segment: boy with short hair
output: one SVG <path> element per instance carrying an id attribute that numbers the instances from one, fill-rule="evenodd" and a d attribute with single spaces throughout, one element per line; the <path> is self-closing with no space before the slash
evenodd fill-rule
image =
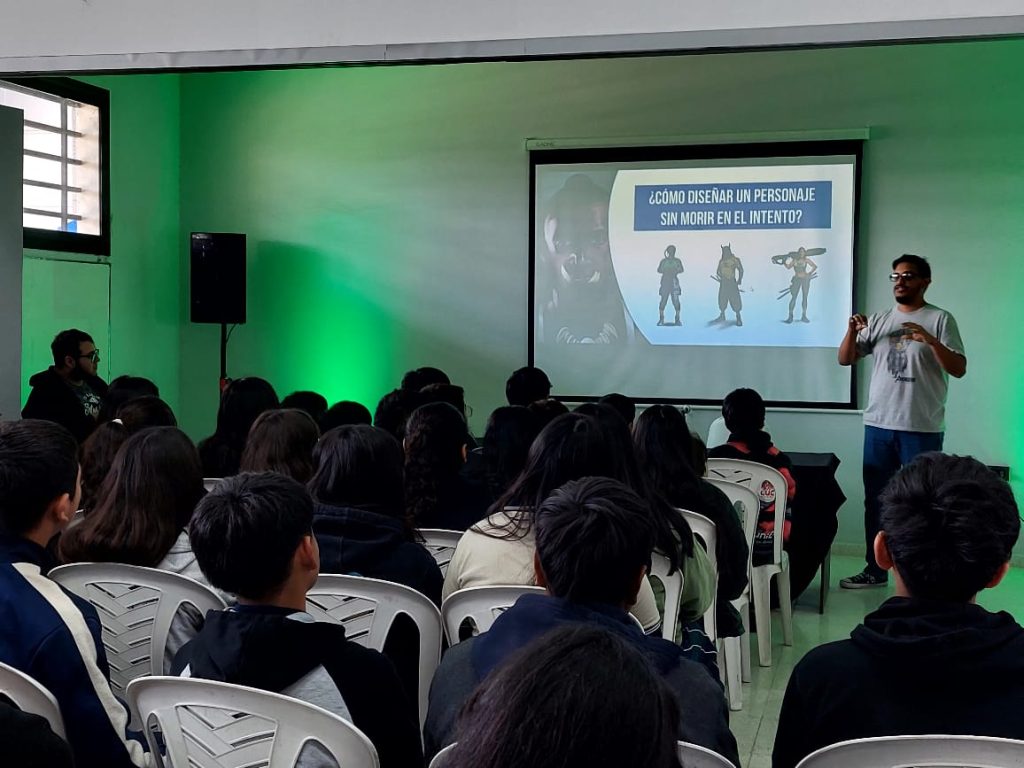
<path id="1" fill-rule="evenodd" d="M 345 718 L 366 734 L 376 748 L 382 768 L 403 768 L 422 765 L 423 759 L 415 707 L 403 689 L 390 662 L 379 653 L 347 640 L 344 626 L 314 620 L 306 611 L 306 594 L 319 576 L 319 549 L 312 531 L 313 501 L 305 487 L 282 474 L 269 472 L 243 474 L 224 480 L 200 502 L 189 526 L 191 546 L 203 573 L 213 587 L 237 595 L 238 604 L 224 611 L 210 611 L 199 635 L 179 652 L 174 665 L 183 675 L 249 686 L 284 694 L 321 707 Z"/>
<path id="2" fill-rule="evenodd" d="M 1024 703 L 1024 630 L 1007 612 L 991 613 L 974 602 L 980 590 L 994 587 L 1005 577 L 1021 525 L 1018 508 L 1009 485 L 976 459 L 927 452 L 899 471 L 881 496 L 881 530 L 875 538 L 874 551 L 879 566 L 894 573 L 896 593 L 853 630 L 850 639 L 819 646 L 808 653 L 793 670 L 782 706 L 773 755 L 773 768 L 791 768 L 816 749 L 843 740 L 889 735 L 958 734 L 1024 739 L 1024 724 L 1019 715 Z"/>
<path id="3" fill-rule="evenodd" d="M 53 537 L 67 527 L 79 504 L 80 476 L 75 438 L 63 427 L 50 421 L 25 420 L 18 422 L 0 422 L 0 661 L 24 672 L 42 684 L 55 696 L 62 713 L 67 737 L 77 768 L 124 768 L 148 765 L 148 756 L 139 742 L 126 738 L 127 712 L 111 691 L 98 613 L 88 602 L 65 590 L 44 575 L 56 565 L 46 548 Z"/>

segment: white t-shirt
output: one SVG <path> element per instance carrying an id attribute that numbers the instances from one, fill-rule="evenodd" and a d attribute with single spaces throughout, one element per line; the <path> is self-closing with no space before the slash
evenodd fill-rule
<path id="1" fill-rule="evenodd" d="M 871 315 L 866 328 L 857 334 L 858 355 L 874 355 L 868 405 L 863 417 L 865 425 L 899 431 L 938 433 L 944 431 L 945 402 L 948 389 L 948 374 L 944 371 L 931 348 L 926 344 L 911 340 L 909 330 L 903 327 L 903 323 L 916 323 L 933 335 L 946 347 L 959 354 L 964 355 L 964 348 L 955 319 L 948 312 L 929 303 L 912 312 L 902 312 L 896 307 Z"/>

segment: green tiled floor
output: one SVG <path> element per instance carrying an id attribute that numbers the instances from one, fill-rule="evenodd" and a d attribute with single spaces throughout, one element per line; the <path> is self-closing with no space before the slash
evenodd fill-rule
<path id="1" fill-rule="evenodd" d="M 798 602 L 794 614 L 794 646 L 782 646 L 781 620 L 778 611 L 773 612 L 772 641 L 772 667 L 763 668 L 757 665 L 756 638 L 752 646 L 753 668 L 753 683 L 744 685 L 744 703 L 742 711 L 731 713 L 730 723 L 737 740 L 742 768 L 768 768 L 784 692 L 793 667 L 808 650 L 822 643 L 847 638 L 851 630 L 871 611 L 892 594 L 891 584 L 887 589 L 843 590 L 838 587 L 839 579 L 857 572 L 862 568 L 864 561 L 850 557 L 832 557 L 832 584 L 824 616 L 817 613 L 818 581 L 812 584 Z M 989 610 L 1007 610 L 1019 618 L 1021 601 L 1024 596 L 1024 570 L 1014 568 L 996 589 L 983 592 L 977 601 Z"/>

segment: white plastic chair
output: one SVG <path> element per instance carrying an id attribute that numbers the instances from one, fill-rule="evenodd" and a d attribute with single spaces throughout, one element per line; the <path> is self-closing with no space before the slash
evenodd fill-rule
<path id="1" fill-rule="evenodd" d="M 677 753 L 681 764 L 687 768 L 736 768 L 726 758 L 704 747 L 687 742 L 679 741 L 677 745 Z M 428 768 L 444 768 L 456 744 L 451 744 L 438 752 L 430 763 Z"/>
<path id="2" fill-rule="evenodd" d="M 687 768 L 735 768 L 731 762 L 723 756 L 705 747 L 680 740 L 677 744 L 677 753 L 681 764 Z"/>
<path id="3" fill-rule="evenodd" d="M 896 768 L 904 766 L 915 766 L 922 768 L 956 766 L 980 768 L 1021 768 L 1024 764 L 1024 741 L 985 736 L 955 735 L 906 735 L 868 738 L 845 741 L 819 749 L 801 760 L 796 768 Z"/>
<path id="4" fill-rule="evenodd" d="M 224 478 L 208 477 L 204 477 L 203 480 L 204 489 L 208 492 L 212 491 L 222 480 Z"/>
<path id="5" fill-rule="evenodd" d="M 316 619 L 340 624 L 345 627 L 347 638 L 368 648 L 383 651 L 386 638 L 396 618 L 400 615 L 407 615 L 415 624 L 419 632 L 418 705 L 421 729 L 426 716 L 429 686 L 441 656 L 441 617 L 437 607 L 426 597 L 412 588 L 391 582 L 355 576 L 322 574 L 307 594 L 307 611 Z"/>
<path id="6" fill-rule="evenodd" d="M 658 552 L 653 552 L 652 557 L 650 577 L 657 579 L 661 582 L 664 590 L 664 611 L 661 634 L 663 638 L 675 642 L 675 637 L 678 624 L 679 612 L 684 582 L 684 578 L 681 568 L 669 574 L 671 565 L 668 557 Z"/>
<path id="7" fill-rule="evenodd" d="M 279 694 L 215 681 L 170 677 L 152 677 L 136 679 L 128 686 L 128 701 L 133 714 L 143 725 L 157 768 L 168 766 L 264 766 L 268 768 L 293 768 L 307 745 L 325 751 L 341 768 L 380 768 L 376 750 L 367 737 L 351 723 L 316 706 Z"/>
<path id="8" fill-rule="evenodd" d="M 739 484 L 708 477 L 709 482 L 724 493 L 733 505 L 739 515 L 748 547 L 748 557 L 747 566 L 748 582 L 741 595 L 729 602 L 740 614 L 744 630 L 743 637 L 722 637 L 725 661 L 724 665 L 726 686 L 730 709 L 734 711 L 742 710 L 742 683 L 752 682 L 751 656 L 749 627 L 750 591 L 750 571 L 753 540 L 759 513 L 759 500 L 754 492 Z"/>
<path id="9" fill-rule="evenodd" d="M 705 631 L 711 641 L 716 643 L 717 637 L 717 621 L 716 617 L 718 572 L 717 557 L 717 532 L 715 524 L 708 518 L 698 513 L 687 510 L 680 510 L 690 527 L 694 535 L 698 537 L 704 542 L 708 558 L 711 565 L 714 582 L 714 589 L 711 603 L 704 616 Z"/>
<path id="10" fill-rule="evenodd" d="M 460 531 L 441 529 L 420 529 L 419 534 L 423 537 L 425 547 L 435 559 L 441 571 L 442 575 L 446 575 L 447 569 L 458 543 L 464 533 Z"/>
<path id="11" fill-rule="evenodd" d="M 706 445 L 709 449 L 727 443 L 730 435 L 730 433 L 725 423 L 724 417 L 720 416 L 713 420 L 709 426 Z M 771 433 L 772 431 L 766 423 L 764 431 Z"/>
<path id="12" fill-rule="evenodd" d="M 498 585 L 473 587 L 459 590 L 451 594 L 442 602 L 441 615 L 446 636 L 450 646 L 460 642 L 459 629 L 468 618 L 474 625 L 474 634 L 485 632 L 490 628 L 498 616 L 514 604 L 519 597 L 525 594 L 547 594 L 543 588 L 534 586 L 512 585 Z"/>
<path id="13" fill-rule="evenodd" d="M 77 595 L 87 600 L 96 608 L 101 622 L 103 640 L 110 669 L 110 684 L 116 695 L 123 697 L 129 683 L 138 677 L 164 674 L 168 635 L 179 608 L 189 605 L 203 617 L 209 610 L 222 610 L 227 607 L 220 596 L 210 588 L 188 577 L 156 569 L 113 563 L 76 563 L 57 567 L 49 573 L 50 578 Z"/>
<path id="14" fill-rule="evenodd" d="M 751 490 L 760 497 L 759 491 L 764 488 L 774 494 L 775 506 L 775 521 L 773 543 L 773 556 L 771 562 L 751 568 L 751 589 L 757 626 L 759 661 L 761 666 L 772 666 L 771 636 L 770 588 L 772 578 L 777 576 L 784 644 L 790 647 L 793 643 L 792 607 L 789 574 L 789 558 L 783 547 L 783 534 L 788 488 L 785 479 L 778 470 L 759 463 L 736 459 L 714 458 L 708 460 L 708 477 L 741 484 Z"/>
<path id="15" fill-rule="evenodd" d="M 0 693 L 9 697 L 20 710 L 43 717 L 49 724 L 52 731 L 58 736 L 66 739 L 63 721 L 59 705 L 50 691 L 32 677 L 8 665 L 0 663 Z"/>

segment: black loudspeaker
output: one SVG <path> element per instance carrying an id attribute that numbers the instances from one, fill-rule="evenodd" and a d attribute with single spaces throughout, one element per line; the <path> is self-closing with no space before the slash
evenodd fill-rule
<path id="1" fill-rule="evenodd" d="M 190 292 L 191 296 L 191 323 L 233 324 L 246 322 L 246 235 L 233 233 L 200 233 L 192 232 L 190 242 L 191 264 Z"/>

